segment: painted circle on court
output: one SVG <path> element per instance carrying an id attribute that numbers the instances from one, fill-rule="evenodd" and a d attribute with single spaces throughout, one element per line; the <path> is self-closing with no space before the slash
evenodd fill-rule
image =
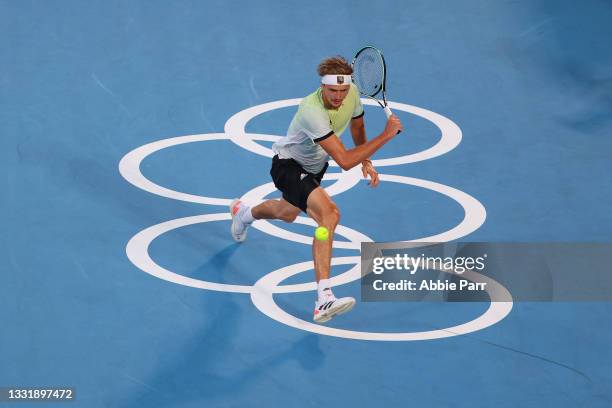
<path id="1" fill-rule="evenodd" d="M 252 285 L 243 285 L 218 283 L 187 277 L 163 268 L 154 261 L 149 254 L 149 246 L 156 238 L 170 231 L 193 224 L 231 220 L 231 215 L 227 213 L 216 213 L 180 218 L 154 225 L 143 230 L 132 237 L 126 247 L 126 253 L 129 260 L 140 269 L 149 274 L 163 280 L 186 286 L 208 290 L 238 293 L 250 293 L 253 287 Z M 353 268 L 330 279 L 333 285 L 347 283 L 359 278 L 359 268 Z M 352 241 L 363 239 L 371 240 L 362 234 L 347 227 L 340 226 L 335 230 L 339 235 Z M 281 288 L 280 292 L 287 291 L 296 292 L 316 290 L 316 281 L 303 284 L 287 285 Z M 358 263 L 359 257 L 352 258 Z M 297 223 L 305 223 L 301 218 Z"/>
<path id="2" fill-rule="evenodd" d="M 343 338 L 361 340 L 390 341 L 406 341 L 431 340 L 456 336 L 471 333 L 493 325 L 505 318 L 510 312 L 513 305 L 511 296 L 507 289 L 496 281 L 490 278 L 472 271 L 465 272 L 461 275 L 471 281 L 479 280 L 487 283 L 486 290 L 491 300 L 489 307 L 483 314 L 472 320 L 456 326 L 436 330 L 413 332 L 371 332 L 340 329 L 317 324 L 300 319 L 286 312 L 277 305 L 273 298 L 273 293 L 279 293 L 276 289 L 281 282 L 299 273 L 313 268 L 311 263 L 306 262 L 278 269 L 269 273 L 256 282 L 251 293 L 251 299 L 254 305 L 263 313 L 269 317 L 281 323 L 294 328 L 318 334 Z M 332 265 L 350 264 L 354 262 L 354 258 L 350 257 L 332 258 Z"/>
<path id="3" fill-rule="evenodd" d="M 155 263 L 148 254 L 148 247 L 153 240 L 166 232 L 192 224 L 231 220 L 229 213 L 215 213 L 175 219 L 146 228 L 131 238 L 126 247 L 126 253 L 131 262 L 142 270 L 163 280 L 200 289 L 238 293 L 250 293 L 253 302 L 261 312 L 280 322 L 299 329 L 326 335 L 355 339 L 397 341 L 434 339 L 469 333 L 489 326 L 503 319 L 512 310 L 512 299 L 505 288 L 487 277 L 479 277 L 490 282 L 494 292 L 489 294 L 492 301 L 487 311 L 472 321 L 450 328 L 426 332 L 400 333 L 372 333 L 337 329 L 306 322 L 288 314 L 278 307 L 272 297 L 274 293 L 291 293 L 316 290 L 316 282 L 288 285 L 279 285 L 282 281 L 293 275 L 313 268 L 313 262 L 309 261 L 288 266 L 269 273 L 252 285 L 239 285 L 215 283 L 186 277 L 165 269 Z M 179 192 L 158 185 L 147 179 L 140 170 L 140 164 L 146 157 L 162 149 L 180 144 L 214 140 L 229 140 L 251 152 L 272 158 L 272 151 L 254 141 L 277 141 L 281 136 L 247 133 L 245 127 L 249 120 L 262 113 L 275 109 L 299 104 L 302 99 L 289 99 L 255 106 L 240 112 L 230 118 L 225 125 L 225 133 L 216 133 L 175 137 L 150 143 L 135 149 L 124 156 L 119 163 L 119 171 L 126 180 L 135 186 L 156 195 L 178 200 L 211 205 L 229 206 L 231 199 L 201 196 Z M 379 174 L 381 180 L 420 187 L 440 193 L 458 202 L 464 210 L 464 219 L 456 226 L 442 233 L 428 237 L 388 244 L 384 248 L 399 248 L 407 242 L 446 242 L 460 238 L 478 229 L 486 218 L 486 211 L 483 205 L 473 197 L 461 191 L 445 185 L 421 179 L 387 174 Z M 460 143 L 462 136 L 460 128 L 449 119 L 436 113 L 410 105 L 389 102 L 391 108 L 411 113 L 429 120 L 440 129 L 442 137 L 434 146 L 417 153 L 387 159 L 375 160 L 373 165 L 384 166 L 417 162 L 439 156 L 453 149 Z M 337 180 L 325 190 L 332 196 L 351 190 L 362 178 L 359 169 L 355 168 L 348 171 L 326 174 L 325 180 Z M 360 257 L 332 258 L 332 265 L 355 264 L 352 268 L 329 279 L 333 287 L 360 279 Z M 290 232 L 264 220 L 254 222 L 253 227 L 274 236 L 295 242 L 311 244 L 312 237 Z M 334 241 L 334 248 L 360 249 L 360 242 L 372 242 L 369 237 L 345 226 L 338 225 L 336 232 L 350 241 Z M 265 183 L 244 194 L 242 199 L 249 204 L 257 204 L 275 190 L 273 183 Z M 316 226 L 311 218 L 297 217 L 296 222 L 307 225 Z M 363 104 L 377 106 L 374 101 L 364 99 Z"/>
<path id="4" fill-rule="evenodd" d="M 160 186 L 147 179 L 140 170 L 140 164 L 147 157 L 155 152 L 175 145 L 203 141 L 228 139 L 227 135 L 218 133 L 216 134 L 183 136 L 161 140 L 140 147 L 125 155 L 119 164 L 120 172 L 124 178 L 137 187 L 154 194 L 178 200 L 206 204 L 227 206 L 231 203 L 231 199 L 199 196 L 176 191 Z M 380 180 L 421 187 L 442 194 L 452 199 L 461 205 L 465 213 L 464 218 L 459 224 L 449 230 L 432 236 L 424 237 L 402 242 L 414 242 L 418 241 L 443 242 L 454 240 L 462 237 L 478 229 L 484 222 L 486 218 L 486 211 L 481 203 L 473 197 L 452 187 L 430 181 L 403 176 L 379 174 Z M 355 186 L 362 177 L 359 168 L 354 168 L 349 171 L 326 174 L 324 180 L 338 180 L 325 190 L 332 196 L 344 192 Z M 287 231 L 267 221 L 263 221 L 252 226 L 268 234 L 296 242 L 311 245 L 312 237 Z M 274 183 L 267 183 L 251 190 L 243 195 L 242 199 L 249 205 L 255 205 L 264 200 L 267 195 L 275 191 Z M 360 249 L 360 240 L 353 242 L 334 241 L 333 248 L 354 249 Z M 299 217 L 301 223 L 313 226 L 315 225 L 309 218 Z M 254 134 L 252 139 L 267 140 L 267 135 Z M 370 243 L 370 239 L 364 240 L 362 235 L 362 240 Z"/>
<path id="5" fill-rule="evenodd" d="M 440 156 L 452 150 L 461 142 L 462 136 L 461 129 L 451 120 L 437 113 L 416 106 L 393 102 L 388 102 L 389 108 L 413 114 L 431 122 L 441 131 L 441 139 L 433 146 L 420 152 L 414 153 L 392 158 L 373 160 L 373 165 L 379 167 L 419 162 L 425 160 Z M 246 132 L 246 126 L 250 120 L 259 115 L 277 109 L 298 105 L 303 98 L 296 98 L 265 103 L 248 108 L 235 114 L 226 121 L 224 129 L 231 141 L 245 149 L 262 156 L 273 158 L 274 152 L 270 149 L 255 142 L 256 139 Z M 376 102 L 371 99 L 361 98 L 363 105 L 378 106 Z M 334 161 L 330 161 L 330 166 L 339 167 Z"/>
<path id="6" fill-rule="evenodd" d="M 119 162 L 119 171 L 123 178 L 136 187 L 143 190 L 156 195 L 176 200 L 202 204 L 228 206 L 231 202 L 233 198 L 219 198 L 196 195 L 177 191 L 159 185 L 153 182 L 144 176 L 140 169 L 142 161 L 155 152 L 178 145 L 197 142 L 201 142 L 217 140 L 229 140 L 229 137 L 223 133 L 212 133 L 210 134 L 203 134 L 182 136 L 159 140 L 139 147 L 126 154 Z M 348 171 L 343 171 L 336 179 L 342 182 L 342 188 L 332 185 L 326 188 L 327 192 L 344 191 L 352 186 L 347 184 L 347 180 L 357 183 L 359 179 L 355 180 L 354 172 Z M 249 134 L 247 135 L 254 140 L 268 141 L 273 140 L 277 140 L 278 136 L 259 134 Z M 326 174 L 326 179 L 330 179 L 328 174 Z"/>
<path id="7" fill-rule="evenodd" d="M 457 202 L 462 208 L 464 212 L 464 218 L 458 225 L 446 231 L 430 236 L 403 241 L 386 245 L 384 249 L 392 249 L 394 245 L 400 247 L 405 242 L 445 242 L 458 239 L 478 229 L 486 219 L 486 211 L 483 205 L 472 196 L 457 189 L 441 184 L 426 180 L 403 176 L 379 174 L 381 182 L 391 182 L 419 187 L 439 193 Z M 252 226 L 261 231 L 277 237 L 308 245 L 312 244 L 312 237 L 288 231 L 277 226 L 265 220 L 261 220 Z M 249 203 L 261 202 L 267 194 L 276 190 L 272 183 L 268 183 L 254 189 L 244 195 Z M 360 250 L 360 242 L 372 242 L 370 238 L 363 236 L 359 239 L 350 242 L 334 241 L 332 246 L 336 248 Z M 309 218 L 303 217 L 298 217 L 301 223 L 315 227 L 315 222 Z M 330 178 L 341 177 L 336 174 L 330 174 Z"/>

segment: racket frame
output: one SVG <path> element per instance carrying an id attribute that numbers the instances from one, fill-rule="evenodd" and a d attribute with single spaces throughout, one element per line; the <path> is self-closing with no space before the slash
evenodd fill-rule
<path id="1" fill-rule="evenodd" d="M 382 51 L 377 48 L 373 46 L 365 46 L 358 51 L 355 55 L 352 61 L 351 65 L 354 71 L 355 63 L 359 55 L 364 51 L 368 49 L 372 49 L 376 51 L 380 58 L 382 62 L 383 70 L 381 86 L 373 95 L 363 93 L 361 89 L 359 89 L 360 94 L 376 101 L 383 109 L 388 119 L 392 115 L 392 111 L 390 109 L 387 105 L 386 94 L 386 75 L 387 71 L 386 64 Z M 379 102 L 381 101 L 375 97 L 377 95 L 382 92 L 382 97 L 383 103 Z M 354 77 L 353 78 L 353 82 L 355 82 Z"/>

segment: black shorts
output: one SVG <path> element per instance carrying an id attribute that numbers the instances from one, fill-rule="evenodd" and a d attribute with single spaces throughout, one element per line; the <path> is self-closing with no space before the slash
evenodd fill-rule
<path id="1" fill-rule="evenodd" d="M 328 167 L 328 163 L 326 163 L 323 169 L 318 174 L 312 174 L 303 169 L 300 164 L 293 159 L 281 159 L 276 155 L 273 159 L 270 173 L 277 189 L 282 192 L 282 197 L 288 202 L 306 212 L 308 197 L 313 190 L 320 186 L 320 183 Z"/>

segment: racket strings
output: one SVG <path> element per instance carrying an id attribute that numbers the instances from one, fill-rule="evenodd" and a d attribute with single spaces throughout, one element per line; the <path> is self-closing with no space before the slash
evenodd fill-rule
<path id="1" fill-rule="evenodd" d="M 384 69 L 384 63 L 378 51 L 374 49 L 365 49 L 357 56 L 353 64 L 353 80 L 362 94 L 373 96 L 377 94 L 383 87 Z"/>

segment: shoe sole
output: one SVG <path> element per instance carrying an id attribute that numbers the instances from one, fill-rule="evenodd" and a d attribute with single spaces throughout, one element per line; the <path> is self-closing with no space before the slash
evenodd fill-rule
<path id="1" fill-rule="evenodd" d="M 239 199 L 235 199 L 230 203 L 229 208 L 230 213 L 232 221 L 232 223 L 230 227 L 230 232 L 232 237 L 234 241 L 238 243 L 242 243 L 246 238 L 247 232 L 245 229 L 245 232 L 241 239 L 236 237 L 233 232 L 233 227 L 235 216 L 233 212 L 233 208 L 237 202 L 241 201 Z"/>
<path id="2" fill-rule="evenodd" d="M 314 322 L 317 323 L 324 323 L 330 321 L 332 318 L 333 317 L 329 315 L 325 315 L 325 316 L 318 318 L 317 317 L 313 318 Z"/>
<path id="3" fill-rule="evenodd" d="M 345 313 L 351 310 L 355 305 L 356 301 L 354 299 L 353 301 L 346 304 L 342 306 L 331 315 L 331 318 Z"/>
<path id="4" fill-rule="evenodd" d="M 354 299 L 352 302 L 347 303 L 343 305 L 332 313 L 328 314 L 325 315 L 318 319 L 316 318 L 312 319 L 317 323 L 324 323 L 329 321 L 336 316 L 343 314 L 351 310 L 355 306 L 356 302 Z"/>

